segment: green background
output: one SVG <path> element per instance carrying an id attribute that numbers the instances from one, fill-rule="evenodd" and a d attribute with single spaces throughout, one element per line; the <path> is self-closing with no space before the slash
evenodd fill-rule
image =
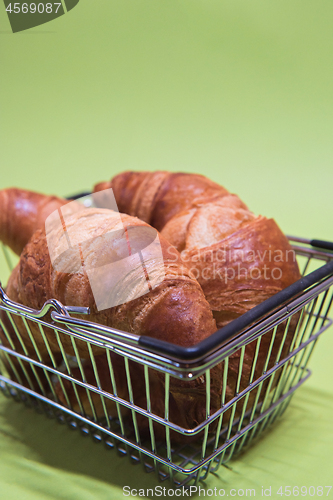
<path id="1" fill-rule="evenodd" d="M 254 212 L 274 217 L 287 234 L 333 240 L 332 216 L 333 162 L 333 4 L 327 0 L 281 0 L 277 2 L 250 0 L 116 0 L 82 0 L 69 13 L 49 23 L 24 32 L 12 34 L 4 7 L 0 5 L 1 130 L 0 167 L 0 188 L 15 186 L 63 195 L 89 189 L 95 182 L 107 179 L 125 169 L 162 169 L 203 173 L 239 195 Z M 122 486 L 151 487 L 157 484 L 155 478 L 80 436 L 13 403 L 0 396 L 0 499 L 61 499 L 122 498 Z M 208 488 L 257 488 L 257 496 L 261 495 L 261 488 L 302 485 L 332 485 L 333 333 L 332 327 L 318 343 L 311 364 L 315 375 L 298 391 L 280 425 L 253 449 L 207 480 Z M 0 263 L 2 281 L 6 281 L 6 270 Z"/>

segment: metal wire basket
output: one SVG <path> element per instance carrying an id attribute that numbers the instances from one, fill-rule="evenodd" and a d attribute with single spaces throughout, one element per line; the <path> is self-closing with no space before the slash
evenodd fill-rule
<path id="1" fill-rule="evenodd" d="M 3 332 L 3 341 L 0 345 L 0 388 L 4 394 L 89 435 L 95 440 L 128 456 L 132 463 L 141 463 L 146 472 L 155 472 L 160 480 L 170 479 L 176 486 L 196 484 L 251 444 L 283 414 L 296 389 L 312 374 L 307 367 L 309 359 L 318 338 L 332 323 L 328 316 L 333 300 L 331 288 L 333 281 L 333 243 L 290 237 L 304 277 L 242 316 L 194 347 L 184 348 L 143 336 L 137 336 L 83 320 L 84 308 L 65 307 L 56 300 L 48 301 L 39 312 L 11 301 L 0 286 L 0 325 Z M 177 384 L 190 389 L 196 379 L 204 389 L 205 409 L 202 421 L 190 429 L 181 426 L 171 418 L 172 388 Z M 213 412 L 211 402 L 211 377 L 217 365 L 222 369 L 222 393 L 219 409 Z M 155 412 L 152 382 L 157 377 L 164 393 L 159 395 L 164 409 Z M 33 332 L 37 329 L 42 336 L 50 359 L 45 363 L 34 340 Z M 135 387 L 136 382 L 133 367 L 140 369 L 144 403 L 136 400 Z M 61 351 L 60 359 L 55 357 L 48 342 L 48 334 L 52 330 Z M 104 354 L 103 375 L 92 346 L 102 346 Z M 121 359 L 126 397 L 119 387 L 116 374 Z M 89 353 L 89 359 L 80 359 L 77 346 L 79 341 L 84 342 Z M 63 337 L 69 335 L 74 355 L 68 356 L 63 346 Z M 27 346 L 20 333 L 19 323 L 25 327 L 31 346 Z M 251 371 L 244 374 L 244 359 L 251 352 Z M 259 363 L 261 345 L 265 342 L 268 347 L 264 361 Z"/>

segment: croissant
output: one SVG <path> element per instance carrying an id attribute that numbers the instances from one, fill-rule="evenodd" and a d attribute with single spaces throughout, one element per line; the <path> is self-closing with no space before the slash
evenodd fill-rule
<path id="1" fill-rule="evenodd" d="M 96 184 L 94 192 L 112 188 L 120 211 L 138 217 L 159 230 L 164 237 L 181 252 L 182 259 L 186 262 L 200 283 L 211 306 L 218 327 L 222 327 L 233 319 L 300 278 L 300 274 L 294 253 L 287 239 L 273 220 L 255 216 L 237 196 L 229 193 L 225 188 L 200 175 L 194 174 L 159 172 L 124 172 L 114 177 L 111 181 Z"/>
<path id="2" fill-rule="evenodd" d="M 238 197 L 202 175 L 181 173 L 158 172 L 122 172 L 109 181 L 96 184 L 94 192 L 111 188 L 121 211 L 140 218 L 158 229 L 161 233 L 180 253 L 182 258 L 199 282 L 210 305 L 218 328 L 223 327 L 231 321 L 294 282 L 301 277 L 294 253 L 287 239 L 274 220 L 260 216 L 256 217 Z M 240 391 L 247 387 L 257 343 L 253 342 L 246 347 L 240 387 Z M 227 395 L 229 400 L 234 396 L 238 372 L 240 351 L 230 356 Z M 261 376 L 269 349 L 272 331 L 262 337 L 254 378 Z M 267 370 L 273 366 L 283 338 L 285 324 L 278 327 Z M 290 322 L 281 357 L 287 353 L 293 337 L 298 319 L 297 314 Z M 250 401 L 256 396 L 252 390 Z"/>
<path id="3" fill-rule="evenodd" d="M 18 188 L 8 188 L 0 191 L 0 240 L 19 256 L 36 230 L 44 225 L 46 218 L 53 212 L 69 202 L 55 196 L 50 196 Z M 9 332 L 6 336 L 0 327 L 0 339 L 6 347 L 13 347 L 22 354 L 27 354 L 36 360 L 36 352 L 30 337 L 25 338 L 25 352 L 14 330 L 12 323 L 4 311 L 0 309 L 0 315 L 5 331 Z M 26 380 L 28 374 L 30 386 L 38 387 L 45 379 L 40 369 L 36 368 L 39 375 L 39 384 L 37 384 L 29 366 L 22 368 L 22 364 L 13 359 L 6 363 L 6 367 L 10 374 L 21 381 Z M 19 266 L 17 266 L 12 274 L 7 287 L 7 294 L 14 301 L 19 302 L 18 289 L 18 278 Z M 52 362 L 44 343 L 39 345 L 42 359 L 47 362 Z M 16 322 L 20 332 L 27 332 L 21 318 L 16 315 Z M 78 211 L 82 207 L 78 204 L 72 205 L 72 211 Z M 32 330 L 36 330 L 36 325 L 28 320 L 28 325 Z M 55 353 L 55 360 L 59 361 L 61 355 Z"/>
<path id="4" fill-rule="evenodd" d="M 54 298 L 66 305 L 90 307 L 90 313 L 85 319 L 139 335 L 144 334 L 185 346 L 195 345 L 216 330 L 216 323 L 200 286 L 187 267 L 182 262 L 178 251 L 166 240 L 141 220 L 104 209 L 84 209 L 67 216 L 65 221 L 66 231 L 63 224 L 53 225 L 49 233 L 42 229 L 37 229 L 23 249 L 19 262 L 9 279 L 7 290 L 9 298 L 35 309 L 40 309 L 48 299 Z M 201 418 L 205 411 L 205 384 L 201 381 L 194 381 L 192 385 L 199 386 L 195 403 L 183 393 L 182 383 L 172 385 L 172 391 L 176 406 L 182 409 L 180 425 L 191 426 Z M 163 260 L 157 260 L 155 254 L 146 253 L 145 270 L 150 279 L 151 287 L 141 294 L 141 288 L 148 285 L 142 274 L 142 268 L 136 252 L 130 253 L 127 242 L 133 247 L 140 244 L 140 237 L 147 238 L 147 231 L 154 231 Z M 31 321 L 30 328 L 41 359 L 48 363 L 48 351 L 44 340 L 35 324 Z M 219 408 L 221 385 L 220 371 L 217 367 L 211 383 L 213 408 Z M 36 353 L 21 319 L 15 316 L 15 322 L 29 355 L 36 359 Z M 55 357 L 61 352 L 57 337 L 51 328 L 44 328 L 47 341 Z M 127 267 L 122 267 L 122 274 L 118 276 L 114 267 L 115 278 L 110 286 L 110 276 L 105 273 L 105 266 L 115 261 L 118 267 L 128 258 Z M 60 337 L 65 352 L 70 355 L 75 354 L 70 337 L 64 334 Z M 89 358 L 90 353 L 85 342 L 76 340 L 76 346 L 81 358 Z M 135 378 L 141 382 L 136 392 L 137 401 L 144 401 L 145 397 L 143 378 L 139 375 Z M 121 368 L 117 370 L 118 385 L 123 388 L 121 394 L 126 399 L 125 388 Z M 160 409 L 165 404 L 159 401 L 163 396 L 159 392 L 153 396 L 153 406 Z M 105 348 L 93 345 L 92 349 L 95 356 L 101 360 Z M 152 377 L 160 387 L 163 383 L 157 372 L 153 371 Z M 16 232 L 20 231 L 20 219 L 25 225 L 25 218 L 14 215 L 17 221 Z M 57 387 L 58 396 L 64 403 L 66 399 L 61 387 Z M 117 300 L 125 294 L 129 300 L 117 304 Z M 136 229 L 140 230 L 138 240 L 133 233 Z M 71 241 L 71 247 L 66 243 L 68 234 Z M 63 385 L 70 392 L 71 384 Z M 102 295 L 106 288 L 106 303 Z M 2 334 L 3 342 L 8 342 L 7 338 Z M 96 286 L 93 294 L 92 280 Z M 16 345 L 20 353 L 23 347 Z M 2 226 L 6 227 L 3 217 Z M 13 235 L 11 241 L 17 241 Z M 93 269 L 95 276 L 90 275 Z"/>
<path id="5" fill-rule="evenodd" d="M 28 242 L 35 231 L 44 225 L 46 218 L 53 212 L 57 210 L 69 201 L 54 196 L 50 196 L 22 189 L 14 188 L 9 188 L 0 191 L 0 241 L 11 248 L 17 255 L 20 255 L 24 247 Z M 77 204 L 74 210 L 78 210 L 79 204 Z"/>
<path id="6" fill-rule="evenodd" d="M 152 307 L 144 328 L 135 332 L 148 334 L 184 346 L 192 346 L 216 330 L 214 318 L 220 327 L 296 280 L 300 275 L 289 243 L 273 220 L 255 216 L 237 196 L 200 175 L 138 172 L 117 175 L 111 182 L 98 185 L 95 190 L 112 188 L 120 211 L 139 217 L 154 226 L 167 238 L 162 246 L 164 262 L 168 263 L 166 276 L 182 282 L 184 298 L 179 304 L 177 320 L 183 318 L 176 327 L 168 314 L 163 315 L 158 307 Z M 71 273 L 68 283 L 61 273 L 56 274 L 44 260 L 47 249 L 45 234 L 41 231 L 35 234 L 23 252 L 18 271 L 14 272 L 6 290 L 15 289 L 18 301 L 27 301 L 33 292 L 34 307 L 39 308 L 47 298 L 58 298 L 65 304 L 91 306 L 90 320 L 109 325 L 110 318 L 105 311 L 98 312 L 90 294 L 86 295 L 88 280 L 78 273 Z M 205 382 L 199 378 L 188 384 L 175 383 L 170 389 L 171 395 L 170 420 L 188 429 L 205 420 Z M 111 309 L 122 313 L 111 326 L 133 332 L 134 318 L 141 307 L 127 308 L 125 304 Z M 151 379 L 152 411 L 163 417 L 163 379 L 154 373 Z M 221 366 L 217 365 L 211 372 L 211 414 L 220 407 L 222 381 Z M 239 351 L 229 358 L 227 401 L 234 397 L 239 365 Z M 134 381 L 135 403 L 142 407 L 146 405 L 143 376 L 139 368 L 131 366 Z M 255 348 L 254 342 L 246 346 L 240 389 L 244 389 L 248 384 Z M 95 349 L 100 382 L 105 390 L 112 391 L 105 355 Z M 272 334 L 269 332 L 262 337 L 254 378 L 261 376 Z M 267 369 L 273 366 L 283 337 L 283 325 L 278 329 Z M 119 378 L 120 396 L 128 400 L 123 368 L 114 360 Z M 293 317 L 281 356 L 288 351 L 295 328 L 295 321 Z M 92 367 L 86 360 L 87 380 L 96 386 L 97 380 Z M 72 384 L 65 382 L 71 404 L 77 407 Z M 48 341 L 59 354 L 59 347 L 51 330 L 48 334 Z M 169 296 L 168 286 L 160 285 L 159 294 Z M 56 387 L 59 398 L 65 403 L 66 399 L 61 387 Z M 81 356 L 87 358 L 86 344 L 79 345 Z M 139 424 L 143 430 L 148 423 L 139 416 Z M 142 304 L 145 295 L 128 304 Z M 37 281 L 37 294 L 32 286 L 31 276 Z M 196 304 L 205 304 L 199 315 L 196 311 Z M 40 262 L 33 264 L 36 255 L 42 256 Z M 68 353 L 72 354 L 71 345 L 64 344 Z M 66 269 L 66 259 L 57 263 Z M 252 402 L 256 394 L 252 391 L 248 404 Z M 97 413 L 104 414 L 99 402 Z M 201 290 L 203 290 L 210 307 L 205 302 Z M 89 402 L 85 402 L 85 409 L 89 412 Z M 157 293 L 158 287 L 146 295 Z M 167 307 L 168 312 L 173 316 L 171 307 Z M 77 370 L 74 378 L 81 378 Z M 47 275 L 58 276 L 48 280 Z M 188 294 L 189 288 L 197 293 Z M 98 406 L 98 396 L 94 401 Z"/>

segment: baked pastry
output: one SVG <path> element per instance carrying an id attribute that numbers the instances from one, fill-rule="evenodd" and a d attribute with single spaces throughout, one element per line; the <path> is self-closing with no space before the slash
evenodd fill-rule
<path id="1" fill-rule="evenodd" d="M 62 206 L 68 203 L 68 201 L 54 196 L 48 196 L 23 189 L 13 188 L 0 190 L 0 240 L 14 251 L 18 255 L 20 255 L 24 247 L 28 242 L 35 231 L 40 228 L 44 227 L 45 221 L 50 214 L 58 209 Z M 79 211 L 80 204 L 71 205 L 73 211 Z"/>
<path id="2" fill-rule="evenodd" d="M 49 256 L 45 231 L 36 231 L 22 253 L 19 265 L 11 276 L 7 290 L 15 300 L 38 309 L 49 298 L 57 298 L 66 305 L 90 306 L 91 313 L 88 319 L 123 330 L 152 336 L 185 346 L 191 346 L 210 335 L 216 328 L 224 325 L 298 279 L 300 275 L 289 243 L 273 220 L 255 216 L 237 196 L 231 194 L 224 188 L 200 175 L 139 172 L 127 172 L 117 176 L 109 182 L 96 186 L 96 191 L 112 188 L 120 211 L 139 217 L 161 231 L 160 241 L 162 246 L 166 280 L 148 293 L 126 304 L 98 311 L 87 276 L 72 264 L 78 261 L 76 253 L 59 253 L 58 270 L 52 267 Z M 170 394 L 170 420 L 185 428 L 192 428 L 206 419 L 205 376 L 189 382 L 171 379 Z M 94 348 L 97 373 L 90 362 L 86 343 L 77 343 L 80 355 L 84 359 L 85 380 L 109 392 L 113 390 L 109 374 L 109 368 L 103 349 Z M 151 412 L 164 417 L 164 394 L 163 375 L 150 369 Z M 85 211 L 73 215 L 69 220 L 82 240 L 82 231 L 99 228 L 101 220 L 106 232 L 110 230 L 109 211 L 96 209 L 89 212 L 100 221 L 87 229 L 84 221 L 87 217 Z M 130 363 L 135 405 L 147 408 L 143 370 L 138 364 Z M 222 368 L 219 364 L 211 370 L 211 414 L 221 407 Z M 229 357 L 226 402 L 235 397 L 240 359 L 240 351 Z M 247 387 L 257 344 L 253 342 L 246 347 L 239 390 Z M 97 393 L 93 397 L 93 409 L 84 389 L 76 387 L 88 416 L 95 414 L 101 416 L 105 413 L 105 406 Z M 66 380 L 62 387 L 57 384 L 56 391 L 62 402 L 80 410 L 72 383 Z M 267 332 L 262 338 L 254 378 L 262 374 L 273 332 Z M 118 395 L 128 401 L 128 395 L 122 359 L 112 356 L 119 389 Z M 277 330 L 267 369 L 273 366 L 283 338 L 283 324 Z M 295 329 L 296 321 L 294 317 L 285 338 L 281 356 L 287 354 Z M 121 214 L 122 224 L 138 227 L 148 227 L 143 221 Z M 59 356 L 59 346 L 52 330 L 46 335 L 54 353 Z M 148 420 L 138 415 L 138 424 L 141 432 L 148 432 Z M 98 245 L 90 248 L 88 243 L 87 254 L 98 255 L 103 247 Z M 41 351 L 45 344 L 38 331 L 32 331 Z M 64 338 L 63 343 L 67 354 L 73 354 L 71 342 Z M 71 372 L 76 379 L 84 381 L 79 368 Z M 60 241 L 61 227 L 54 230 L 54 241 Z M 106 409 L 111 415 L 116 409 L 111 401 Z M 252 404 L 257 392 L 252 390 L 248 405 Z M 162 436 L 163 427 L 155 426 L 157 436 Z M 10 243 L 6 231 L 0 228 L 0 235 L 5 234 L 5 241 Z M 87 234 L 83 240 L 91 240 L 92 233 Z M 111 230 L 118 230 L 114 224 Z M 236 409 L 237 416 L 242 409 Z M 203 291 L 209 304 L 204 300 Z"/>
<path id="3" fill-rule="evenodd" d="M 125 172 L 116 176 L 110 181 L 97 184 L 94 189 L 95 192 L 112 188 L 116 201 L 121 212 L 138 217 L 154 227 L 180 252 L 183 260 L 193 272 L 203 289 L 219 328 L 299 279 L 300 275 L 294 253 L 287 239 L 273 219 L 267 219 L 261 216 L 256 217 L 236 195 L 231 194 L 223 187 L 200 175 L 195 174 L 160 172 Z"/>
<path id="4" fill-rule="evenodd" d="M 0 189 L 0 241 L 9 247 L 15 254 L 20 255 L 23 249 L 37 229 L 44 226 L 45 220 L 50 214 L 68 202 L 55 196 L 50 196 L 18 188 Z M 4 311 L 0 309 L 0 315 L 6 334 L 0 329 L 0 339 L 6 347 L 13 348 L 20 353 L 37 359 L 37 355 L 32 342 L 29 337 L 25 338 L 25 350 L 24 350 L 9 318 Z M 39 384 L 28 365 L 13 359 L 6 358 L 5 364 L 9 374 L 21 383 L 40 390 L 40 386 L 47 382 L 41 369 L 35 368 L 39 378 Z M 7 286 L 7 294 L 14 302 L 20 302 L 18 295 L 18 275 L 19 267 L 15 267 Z M 49 364 L 51 361 L 45 345 L 40 345 L 42 359 Z M 19 328 L 19 332 L 27 332 L 21 318 L 16 315 L 15 320 Z M 28 327 L 35 329 L 37 325 L 28 321 Z M 61 355 L 55 354 L 55 361 L 59 361 Z M 75 210 L 81 208 L 77 205 Z"/>
<path id="5" fill-rule="evenodd" d="M 254 215 L 238 197 L 202 175 L 183 173 L 158 172 L 124 172 L 117 175 L 108 182 L 99 183 L 94 187 L 95 192 L 112 188 L 117 203 L 121 211 L 140 218 L 159 230 L 164 237 L 177 248 L 182 258 L 199 282 L 210 305 L 218 328 L 222 327 L 296 281 L 301 277 L 294 253 L 287 239 L 273 219 Z M 240 349 L 229 358 L 228 381 L 226 397 L 229 401 L 235 396 L 239 365 Z M 257 343 L 253 342 L 246 347 L 239 391 L 247 388 Z M 273 332 L 267 332 L 262 338 L 254 376 L 254 380 L 262 375 Z M 284 334 L 284 323 L 277 330 L 267 369 L 273 366 L 279 351 Z M 287 354 L 294 334 L 298 318 L 297 314 L 291 320 L 282 351 L 281 358 Z M 256 391 L 251 391 L 249 405 L 254 400 Z"/>
<path id="6" fill-rule="evenodd" d="M 65 218 L 66 232 L 62 224 L 54 225 L 47 235 L 44 228 L 36 231 L 23 249 L 19 262 L 8 282 L 7 295 L 17 302 L 38 310 L 49 299 L 55 298 L 66 305 L 90 307 L 90 313 L 84 319 L 139 335 L 143 334 L 185 346 L 195 345 L 216 330 L 216 323 L 200 286 L 187 267 L 182 262 L 175 248 L 154 230 L 163 257 L 159 261 L 154 253 L 145 254 L 145 271 L 150 277 L 151 289 L 142 295 L 139 288 L 148 284 L 142 278 L 142 269 L 140 260 L 134 258 L 136 254 L 129 252 L 125 232 L 132 249 L 140 244 L 141 235 L 145 238 L 150 227 L 141 220 L 105 209 L 83 209 Z M 187 396 L 181 381 L 172 383 L 171 393 L 179 412 L 173 412 L 180 426 L 192 426 L 200 420 L 205 411 L 205 385 L 202 379 L 187 384 L 189 391 Z M 124 288 L 129 300 L 107 308 L 110 304 L 97 304 L 96 291 L 92 289 L 90 269 L 96 272 L 98 285 L 107 276 L 101 292 L 114 277 L 105 274 L 105 266 L 116 261 L 118 266 L 125 259 L 131 260 L 108 292 L 109 299 L 114 293 L 118 298 Z M 213 371 L 211 383 L 212 407 L 216 410 L 220 405 L 221 382 L 220 367 Z M 47 346 L 37 326 L 32 321 L 30 327 L 40 358 L 45 362 L 49 362 Z M 146 397 L 142 370 L 133 366 L 136 400 L 143 405 Z M 15 322 L 29 355 L 36 359 L 36 352 L 21 318 L 16 317 Z M 56 357 L 61 354 L 59 342 L 52 328 L 44 328 L 48 345 Z M 70 355 L 75 354 L 70 336 L 64 334 L 59 336 L 65 352 Z M 92 351 L 97 360 L 98 370 L 102 370 L 104 347 L 92 344 Z M 88 359 L 91 355 L 85 341 L 75 340 L 80 357 Z M 164 403 L 164 394 L 154 391 L 151 403 L 157 412 Z M 118 385 L 126 392 L 119 360 L 112 358 L 117 367 L 116 374 Z M 70 382 L 63 385 L 73 407 L 77 404 L 73 387 Z M 155 371 L 151 372 L 151 384 L 163 387 L 163 378 Z M 66 404 L 67 400 L 62 387 L 58 385 L 56 389 L 60 399 Z M 88 375 L 94 376 L 91 364 L 87 361 L 83 364 Z M 73 374 L 80 379 L 80 371 L 74 369 Z M 137 240 L 133 235 L 133 230 L 139 229 Z M 22 346 L 17 342 L 16 348 L 22 353 Z M 196 390 L 195 402 L 192 394 L 194 386 Z M 3 343 L 8 343 L 7 339 L 2 335 Z M 119 394 L 125 398 L 129 396 L 123 392 Z M 72 245 L 67 245 L 68 234 Z M 84 398 L 85 392 L 78 388 Z M 156 280 L 163 273 L 162 280 Z M 105 378 L 101 372 L 101 381 Z"/>
<path id="7" fill-rule="evenodd" d="M 148 225 L 136 218 L 116 213 L 106 209 L 89 208 L 80 211 L 66 218 L 66 232 L 60 223 L 47 236 L 44 229 L 38 229 L 32 236 L 22 252 L 19 263 L 9 279 L 7 290 L 10 298 L 35 309 L 39 310 L 48 299 L 55 298 L 66 305 L 90 307 L 91 313 L 84 318 L 131 333 L 151 335 L 184 346 L 194 345 L 217 329 L 209 306 L 204 298 L 201 288 L 189 270 L 182 262 L 178 253 L 162 236 L 158 237 L 163 259 L 159 262 L 154 255 L 149 255 L 145 266 L 153 284 L 155 277 L 163 271 L 164 276 L 159 285 L 152 288 L 150 292 L 139 296 L 135 289 L 147 285 L 142 279 L 141 263 L 135 253 L 129 254 L 125 234 L 134 228 L 149 229 Z M 104 307 L 98 311 L 90 285 L 89 270 L 93 269 L 95 273 L 111 262 L 118 262 L 130 256 L 130 260 L 122 270 L 128 274 L 122 274 L 109 292 L 120 293 L 124 287 L 129 294 L 126 302 L 115 307 Z M 64 338 L 63 342 L 67 353 L 74 354 L 70 339 Z M 50 254 L 50 241 L 57 257 L 52 264 Z M 54 352 L 59 349 L 58 343 L 50 338 L 50 344 Z M 67 234 L 68 232 L 73 246 L 67 247 Z M 85 355 L 86 347 L 79 348 L 80 355 Z M 108 276 L 103 286 L 107 287 L 112 276 Z M 100 281 L 103 277 L 103 272 L 98 275 Z M 138 295 L 139 299 L 130 300 Z"/>

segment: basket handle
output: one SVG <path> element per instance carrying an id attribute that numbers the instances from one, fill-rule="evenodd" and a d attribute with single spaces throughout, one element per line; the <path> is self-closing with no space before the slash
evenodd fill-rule
<path id="1" fill-rule="evenodd" d="M 325 249 L 326 250 L 333 251 L 333 242 L 325 241 L 326 240 L 311 239 L 310 242 L 311 246 Z"/>

